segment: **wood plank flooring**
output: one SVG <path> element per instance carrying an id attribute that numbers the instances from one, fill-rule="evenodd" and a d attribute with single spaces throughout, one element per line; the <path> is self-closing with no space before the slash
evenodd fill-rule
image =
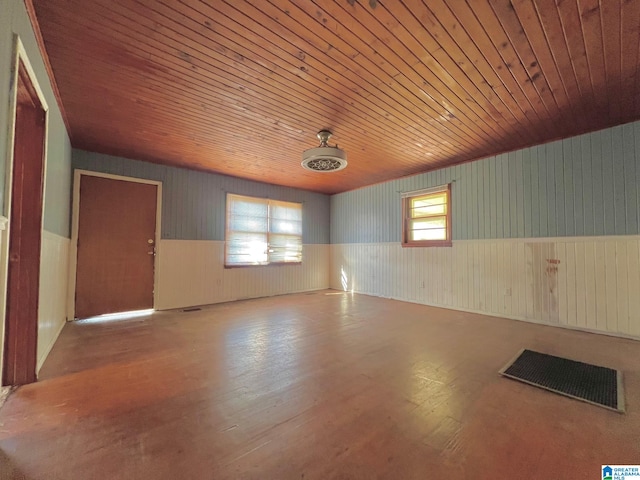
<path id="1" fill-rule="evenodd" d="M 14 391 L 0 411 L 0 479 L 439 479 L 599 479 L 601 464 L 640 464 L 640 342 L 591 334 L 341 292 L 323 291 L 214 305 L 197 312 L 158 312 L 150 316 L 102 323 L 80 322 L 66 325 L 41 373 L 39 382 Z M 624 370 L 627 414 L 618 414 L 500 377 L 497 371 L 523 347 Z"/>

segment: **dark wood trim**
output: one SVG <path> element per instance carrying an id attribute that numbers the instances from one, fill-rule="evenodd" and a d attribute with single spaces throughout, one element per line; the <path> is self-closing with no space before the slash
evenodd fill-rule
<path id="1" fill-rule="evenodd" d="M 4 349 L 2 380 L 2 385 L 20 385 L 36 381 L 39 290 L 42 231 L 44 172 L 45 165 L 46 113 L 23 63 L 18 61 L 17 101 L 14 124 L 15 142 L 13 153 L 11 181 L 12 187 L 9 218 L 10 226 L 8 242 L 9 249 Z"/>
<path id="2" fill-rule="evenodd" d="M 67 133 L 70 139 L 72 138 L 72 133 L 66 111 L 63 104 L 59 90 L 47 52 L 43 37 L 41 32 L 33 3 L 33 0 L 24 0 L 26 8 L 36 39 L 47 73 L 51 87 L 67 130 Z"/>
<path id="3" fill-rule="evenodd" d="M 452 247 L 452 241 L 426 241 L 422 242 L 401 243 L 403 248 L 426 247 Z"/>

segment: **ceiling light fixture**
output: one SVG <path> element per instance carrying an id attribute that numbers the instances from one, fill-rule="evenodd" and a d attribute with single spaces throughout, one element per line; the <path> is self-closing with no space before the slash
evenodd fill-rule
<path id="1" fill-rule="evenodd" d="M 334 172 L 344 169 L 347 165 L 347 156 L 345 151 L 341 149 L 336 145 L 332 147 L 328 145 L 328 141 L 332 134 L 329 130 L 322 130 L 318 132 L 317 137 L 321 142 L 319 147 L 305 150 L 302 155 L 302 167 L 308 170 L 319 172 Z"/>

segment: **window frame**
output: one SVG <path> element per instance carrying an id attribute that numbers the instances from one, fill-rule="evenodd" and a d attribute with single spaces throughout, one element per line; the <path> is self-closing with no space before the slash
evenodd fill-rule
<path id="1" fill-rule="evenodd" d="M 452 220 L 451 183 L 435 187 L 412 192 L 407 192 L 402 195 L 402 236 L 401 241 L 402 247 L 452 247 Z M 410 220 L 417 217 L 409 217 L 410 213 L 409 203 L 415 198 L 427 196 L 433 194 L 439 194 L 444 192 L 446 196 L 446 239 L 442 240 L 424 240 L 414 241 L 410 240 L 409 230 Z M 442 215 L 433 215 L 437 217 Z"/>
<path id="2" fill-rule="evenodd" d="M 269 247 L 269 240 L 272 233 L 270 230 L 271 226 L 270 218 L 271 202 L 285 204 L 299 205 L 302 218 L 303 216 L 303 202 L 295 202 L 280 200 L 264 197 L 259 197 L 255 196 L 238 194 L 230 192 L 226 192 L 225 201 L 225 225 L 224 258 L 224 269 L 241 268 L 250 268 L 275 266 L 302 265 L 302 260 L 304 245 L 303 240 L 304 230 L 300 235 L 300 243 L 301 247 L 300 256 L 300 261 L 295 262 L 277 261 L 255 264 L 229 264 L 227 254 L 229 245 L 228 236 L 229 230 L 228 226 L 229 212 L 229 197 L 231 196 L 263 201 L 267 206 L 267 222 L 268 230 L 265 232 L 267 236 L 267 250 Z M 267 259 L 269 259 L 269 252 L 267 252 Z"/>

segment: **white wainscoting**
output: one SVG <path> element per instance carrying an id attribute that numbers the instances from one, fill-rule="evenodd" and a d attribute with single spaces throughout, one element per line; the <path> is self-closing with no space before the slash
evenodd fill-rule
<path id="1" fill-rule="evenodd" d="M 224 241 L 183 240 L 160 240 L 158 247 L 158 292 L 155 308 L 160 310 L 210 304 L 248 298 L 253 298 L 329 288 L 329 245 L 311 244 L 303 246 L 303 263 L 299 265 L 253 267 L 224 269 Z"/>
<path id="2" fill-rule="evenodd" d="M 605 237 L 578 237 L 535 239 L 512 239 L 455 241 L 451 248 L 402 248 L 399 243 L 357 244 L 331 244 L 330 284 L 332 288 L 448 308 L 605 333 L 640 338 L 640 236 L 609 236 Z"/>
<path id="3" fill-rule="evenodd" d="M 40 273 L 38 327 L 37 370 L 39 371 L 56 340 L 66 321 L 66 310 L 69 248 L 70 239 L 43 230 Z"/>

